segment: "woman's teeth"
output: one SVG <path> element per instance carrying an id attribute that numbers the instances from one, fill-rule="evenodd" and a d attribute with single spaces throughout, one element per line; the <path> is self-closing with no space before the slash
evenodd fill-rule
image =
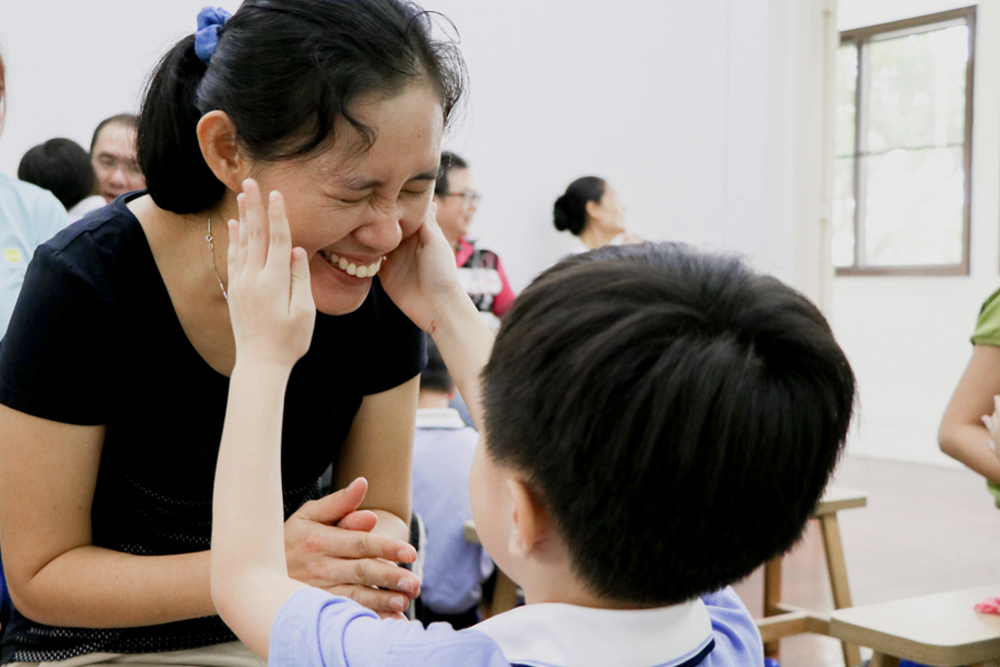
<path id="1" fill-rule="evenodd" d="M 344 271 L 349 275 L 361 278 L 371 277 L 377 274 L 382 264 L 381 258 L 378 262 L 368 265 L 358 265 L 334 253 L 320 251 L 329 264 Z"/>

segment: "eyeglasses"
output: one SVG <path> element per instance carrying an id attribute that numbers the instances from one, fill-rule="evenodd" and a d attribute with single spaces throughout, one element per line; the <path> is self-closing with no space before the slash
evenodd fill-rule
<path id="1" fill-rule="evenodd" d="M 107 153 L 100 153 L 95 160 L 104 168 L 113 172 L 120 168 L 126 173 L 130 175 L 141 175 L 141 170 L 137 161 L 133 159 L 121 159 Z"/>
<path id="2" fill-rule="evenodd" d="M 463 201 L 463 206 L 468 207 L 472 205 L 477 205 L 481 200 L 481 196 L 478 192 L 472 191 L 465 191 L 461 192 L 446 193 L 443 197 L 460 197 Z"/>

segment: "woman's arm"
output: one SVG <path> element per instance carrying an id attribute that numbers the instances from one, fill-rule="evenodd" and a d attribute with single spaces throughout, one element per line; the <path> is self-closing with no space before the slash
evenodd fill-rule
<path id="1" fill-rule="evenodd" d="M 207 552 L 167 556 L 135 556 L 92 546 L 90 514 L 104 436 L 104 428 L 64 424 L 40 419 L 0 405 L 0 542 L 3 546 L 4 568 L 13 602 L 21 613 L 39 623 L 59 626 L 105 628 L 155 624 L 214 614 L 208 588 L 209 560 Z"/>
<path id="2" fill-rule="evenodd" d="M 409 518 L 411 513 L 412 457 L 419 380 L 419 375 L 397 387 L 364 398 L 342 450 L 336 477 L 336 488 L 344 488 L 356 478 L 365 477 L 370 483 L 362 508 L 373 511 L 380 519 L 375 531 L 404 541 L 409 539 Z"/>
<path id="3" fill-rule="evenodd" d="M 975 345 L 972 357 L 951 399 L 943 417 L 938 437 L 941 450 L 995 483 L 1000 483 L 1000 461 L 990 448 L 991 437 L 981 420 L 982 416 L 992 414 L 994 409 L 993 396 L 1000 393 L 1000 347 L 989 345 Z"/>

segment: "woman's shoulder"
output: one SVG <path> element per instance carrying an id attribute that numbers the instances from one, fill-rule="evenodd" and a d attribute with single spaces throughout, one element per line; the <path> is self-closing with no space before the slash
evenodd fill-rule
<path id="1" fill-rule="evenodd" d="M 141 225 L 127 206 L 128 198 L 120 197 L 107 206 L 92 212 L 65 228 L 40 246 L 36 252 L 41 261 L 55 264 L 82 276 L 95 276 L 104 274 L 114 266 L 135 261 L 149 252 Z"/>
<path id="2" fill-rule="evenodd" d="M 992 295 L 985 300 L 981 307 L 976 327 L 971 340 L 975 344 L 1000 346 L 1000 289 L 997 289 Z"/>

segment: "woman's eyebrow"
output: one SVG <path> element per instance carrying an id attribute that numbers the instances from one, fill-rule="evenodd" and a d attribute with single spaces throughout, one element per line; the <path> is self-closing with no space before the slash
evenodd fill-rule
<path id="1" fill-rule="evenodd" d="M 354 180 L 347 180 L 342 182 L 343 186 L 350 190 L 359 191 L 367 190 L 383 186 L 386 182 L 376 179 L 366 179 L 362 177 Z M 432 172 L 428 171 L 412 177 L 407 181 L 436 181 L 437 177 L 437 172 Z"/>

